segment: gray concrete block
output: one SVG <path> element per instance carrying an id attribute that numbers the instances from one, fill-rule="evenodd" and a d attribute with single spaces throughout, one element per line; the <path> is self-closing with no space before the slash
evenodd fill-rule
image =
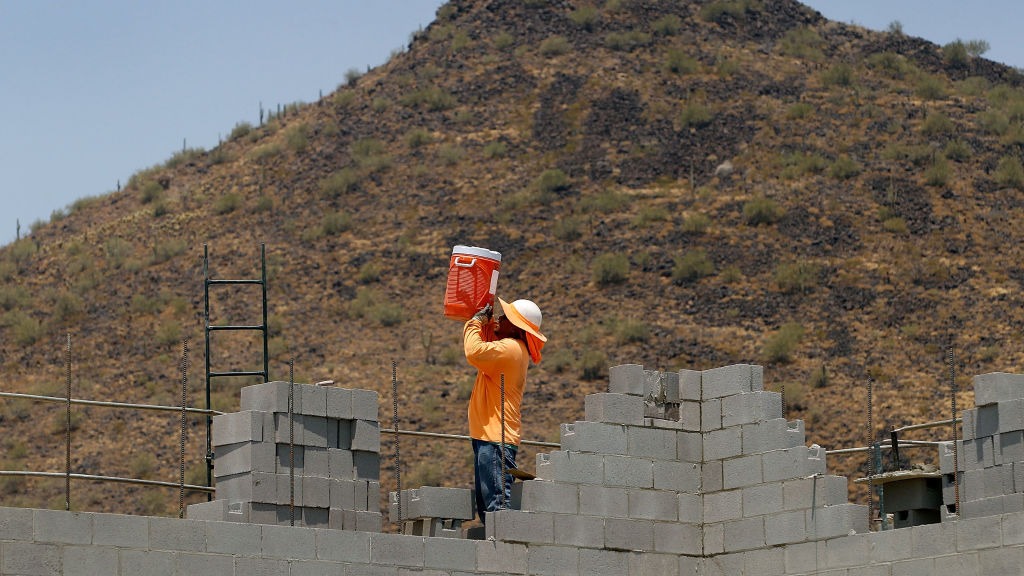
<path id="1" fill-rule="evenodd" d="M 715 461 L 707 462 L 701 465 L 701 490 L 706 493 L 722 490 L 724 485 L 723 468 L 723 464 L 720 459 Z"/>
<path id="2" fill-rule="evenodd" d="M 742 439 L 740 427 L 732 427 L 708 432 L 703 435 L 703 453 L 705 461 L 719 460 L 738 456 L 742 454 Z"/>
<path id="3" fill-rule="evenodd" d="M 348 389 L 333 387 L 325 387 L 326 403 L 326 416 L 333 419 L 350 420 L 353 418 L 352 390 Z"/>
<path id="4" fill-rule="evenodd" d="M 370 533 L 364 532 L 324 529 L 317 529 L 315 533 L 316 549 L 316 557 L 321 560 L 350 562 L 355 563 L 368 563 L 370 559 Z"/>
<path id="5" fill-rule="evenodd" d="M 960 520 L 967 519 L 973 519 L 993 516 L 998 517 L 1004 513 L 1004 504 L 1002 495 L 997 497 L 981 498 L 971 500 L 961 501 L 961 507 Z"/>
<path id="6" fill-rule="evenodd" d="M 287 445 L 291 443 L 295 445 L 305 445 L 304 432 L 304 416 L 295 413 L 290 419 L 287 413 L 274 413 L 274 441 L 279 444 Z"/>
<path id="7" fill-rule="evenodd" d="M 776 392 L 761 391 L 731 395 L 722 398 L 722 426 L 727 427 L 747 424 L 751 424 L 782 417 L 782 409 L 781 394 Z"/>
<path id="8" fill-rule="evenodd" d="M 857 535 L 856 538 L 863 538 L 868 542 L 871 558 L 878 562 L 890 562 L 909 558 L 911 553 L 911 530 L 888 530 L 872 532 L 864 535 Z"/>
<path id="9" fill-rule="evenodd" d="M 271 503 L 243 503 L 243 507 L 248 507 L 249 522 L 257 524 L 278 524 L 278 505 Z"/>
<path id="10" fill-rule="evenodd" d="M 847 478 L 836 476 L 820 476 L 812 478 L 802 478 L 783 481 L 783 510 L 805 509 L 846 503 L 848 499 Z"/>
<path id="11" fill-rule="evenodd" d="M 378 406 L 379 408 L 379 397 L 377 392 L 369 390 L 352 389 L 351 393 L 352 399 L 352 420 L 379 421 Z"/>
<path id="12" fill-rule="evenodd" d="M 288 474 L 293 468 L 296 474 L 300 474 L 304 473 L 305 465 L 305 451 L 306 447 L 299 445 L 286 444 L 271 444 L 275 450 L 275 464 L 273 473 L 280 474 Z"/>
<path id="13" fill-rule="evenodd" d="M 692 554 L 697 555 L 701 554 L 702 548 L 701 530 L 698 524 L 678 522 L 655 522 L 653 526 L 654 540 L 654 550 L 658 552 L 677 554 Z"/>
<path id="14" fill-rule="evenodd" d="M 695 493 L 700 490 L 700 465 L 692 462 L 673 462 L 657 460 L 653 462 L 653 488 L 660 490 L 669 490 L 677 492 L 686 492 Z"/>
<path id="15" fill-rule="evenodd" d="M 193 520 L 224 522 L 249 522 L 247 507 L 242 506 L 242 502 L 230 502 L 225 499 L 217 499 L 210 501 L 197 503 L 188 505 L 186 509 L 186 518 Z"/>
<path id="16" fill-rule="evenodd" d="M 785 561 L 785 550 L 780 547 L 758 550 L 753 550 L 743 554 L 744 566 L 744 574 L 764 576 L 782 576 L 786 574 Z"/>
<path id="17" fill-rule="evenodd" d="M 836 538 L 825 542 L 827 568 L 842 568 L 855 567 L 863 564 L 865 560 L 871 558 L 871 542 L 863 535 L 857 535 Z"/>
<path id="18" fill-rule="evenodd" d="M 31 540 L 33 536 L 31 529 L 25 527 L 31 527 L 33 523 L 33 509 L 6 507 L 0 507 L 0 540 Z"/>
<path id="19" fill-rule="evenodd" d="M 353 427 L 353 420 L 336 420 L 337 436 L 336 441 L 332 441 L 332 445 L 328 448 L 336 448 L 348 450 L 351 450 Z"/>
<path id="20" fill-rule="evenodd" d="M 995 372 L 975 376 L 972 378 L 975 394 L 975 406 L 983 406 L 1019 399 L 1024 399 L 1024 375 L 1000 372 Z"/>
<path id="21" fill-rule="evenodd" d="M 330 490 L 330 481 L 327 477 L 307 476 L 301 476 L 302 490 L 302 498 L 303 506 L 308 507 L 321 508 L 325 509 L 331 507 Z"/>
<path id="22" fill-rule="evenodd" d="M 788 449 L 771 451 L 762 454 L 763 473 L 765 482 L 771 482 L 805 477 L 818 473 L 824 473 L 826 467 L 824 450 L 819 447 L 797 447 Z"/>
<path id="23" fill-rule="evenodd" d="M 235 444 L 245 442 L 262 442 L 264 438 L 264 432 L 263 428 L 265 412 L 246 411 L 215 415 L 212 424 L 212 442 L 215 447 Z"/>
<path id="24" fill-rule="evenodd" d="M 360 481 L 350 480 L 346 480 L 331 478 L 329 484 L 330 508 L 344 510 L 355 510 L 355 485 Z"/>
<path id="25" fill-rule="evenodd" d="M 262 527 L 257 524 L 226 522 L 221 521 L 206 521 L 205 525 L 206 539 L 206 552 L 221 554 L 257 556 L 261 553 L 262 539 Z"/>
<path id="26" fill-rule="evenodd" d="M 308 446 L 303 449 L 303 461 L 302 474 L 306 476 L 313 476 L 326 478 L 330 478 L 330 472 L 328 448 Z"/>
<path id="27" fill-rule="evenodd" d="M 561 449 L 565 451 L 571 451 L 608 454 L 627 454 L 627 440 L 626 427 L 621 425 L 586 421 L 578 421 L 572 424 L 564 424 L 560 425 L 561 441 Z"/>
<path id="28" fill-rule="evenodd" d="M 549 453 L 538 453 L 536 459 L 536 475 L 540 479 L 581 484 L 602 484 L 604 476 L 604 455 L 558 451 L 553 451 Z"/>
<path id="29" fill-rule="evenodd" d="M 306 446 L 326 448 L 331 444 L 328 439 L 328 420 L 324 417 L 308 415 L 302 415 L 303 440 L 302 444 Z"/>
<path id="30" fill-rule="evenodd" d="M 554 514 L 554 534 L 555 544 L 588 548 L 601 548 L 604 544 L 604 518 L 597 516 L 587 516 L 563 514 Z"/>
<path id="31" fill-rule="evenodd" d="M 711 555 L 722 554 L 724 551 L 724 523 L 716 523 L 714 524 L 704 524 L 702 534 L 702 548 L 704 556 Z"/>
<path id="32" fill-rule="evenodd" d="M 722 461 L 723 467 L 723 489 L 729 489 L 738 488 L 756 485 L 763 483 L 762 466 L 762 456 L 759 454 L 748 456 L 743 456 Z"/>
<path id="33" fill-rule="evenodd" d="M 232 574 L 234 570 L 234 560 L 232 556 L 228 555 L 209 554 L 201 553 L 178 553 L 176 556 L 176 573 L 183 576 L 199 574 Z M 298 575 L 294 570 L 292 574 Z"/>
<path id="34" fill-rule="evenodd" d="M 352 451 L 354 477 L 358 479 L 372 481 L 379 481 L 380 477 L 380 457 L 378 453 L 363 451 Z"/>
<path id="35" fill-rule="evenodd" d="M 1024 544 L 1024 514 L 1015 514 L 1006 515 L 1001 517 L 1001 521 L 1002 541 L 1004 546 L 1019 546 Z"/>
<path id="36" fill-rule="evenodd" d="M 677 432 L 677 460 L 685 462 L 699 463 L 704 461 L 704 448 L 703 435 L 695 432 Z"/>
<path id="37" fill-rule="evenodd" d="M 217 499 L 232 501 L 240 501 L 270 503 L 277 503 L 277 479 L 275 474 L 247 472 L 225 477 L 218 478 L 215 486 Z"/>
<path id="38" fill-rule="evenodd" d="M 425 538 L 420 536 L 412 536 L 396 534 L 370 534 L 370 562 L 377 564 L 387 564 L 400 566 L 423 567 L 425 562 Z"/>
<path id="39" fill-rule="evenodd" d="M 354 495 L 353 500 L 353 510 L 368 510 L 367 504 L 370 498 L 369 493 L 368 482 L 358 480 L 353 482 Z"/>
<path id="40" fill-rule="evenodd" d="M 149 538 L 148 521 L 146 517 L 115 514 L 93 514 L 93 544 L 100 546 L 112 546 L 126 548 L 149 548 Z M 0 540 L 11 540 L 8 536 L 0 529 L 0 536 Z M 8 509 L 0 508 L 0 518 L 6 515 Z M 0 528 L 2 527 L 2 520 L 0 520 Z"/>
<path id="41" fill-rule="evenodd" d="M 184 519 L 172 518 L 150 517 L 148 521 L 149 525 L 149 540 L 152 545 L 156 545 L 165 550 L 170 550 L 196 552 L 205 552 L 206 540 L 206 528 L 204 522 Z"/>
<path id="42" fill-rule="evenodd" d="M 402 519 L 434 518 L 468 520 L 474 518 L 474 498 L 471 489 L 425 486 L 420 488 L 408 490 L 402 490 Z M 398 496 L 395 491 L 389 492 L 390 518 L 394 521 L 399 518 L 398 509 Z M 575 490 L 573 490 L 573 503 L 575 506 Z"/>
<path id="43" fill-rule="evenodd" d="M 961 411 L 961 430 L 960 439 L 972 439 L 976 437 L 976 415 L 977 411 L 976 407 L 971 409 L 966 409 Z"/>
<path id="44" fill-rule="evenodd" d="M 528 567 L 528 560 L 527 547 L 522 544 L 493 541 L 475 541 L 477 553 L 477 568 L 479 572 L 490 573 L 517 574 L 526 574 Z"/>
<path id="45" fill-rule="evenodd" d="M 349 450 L 345 449 L 327 448 L 328 468 L 328 476 L 333 479 L 354 479 L 354 466 L 353 453 Z"/>
<path id="46" fill-rule="evenodd" d="M 1024 429 L 1024 399 L 1002 401 L 996 404 L 998 413 L 999 426 L 998 433 L 1018 431 Z"/>
<path id="47" fill-rule="evenodd" d="M 742 554 L 723 554 L 709 558 L 704 559 L 703 576 L 733 576 L 737 574 L 742 574 L 745 566 L 745 556 Z M 841 575 L 822 574 L 814 576 L 846 576 L 845 574 Z"/>
<path id="48" fill-rule="evenodd" d="M 743 517 L 742 506 L 742 492 L 738 490 L 732 491 L 722 491 L 703 494 L 703 519 L 705 523 L 715 523 L 739 519 Z"/>
<path id="49" fill-rule="evenodd" d="M 581 549 L 579 553 L 579 574 L 585 574 L 597 576 L 620 576 L 627 573 L 629 566 L 629 553 L 605 550 Z"/>
<path id="50" fill-rule="evenodd" d="M 275 483 L 275 495 L 273 503 L 280 505 L 291 505 L 294 501 L 294 506 L 299 507 L 305 505 L 305 499 L 303 491 L 304 486 L 303 477 L 298 475 L 284 474 L 275 474 L 273 476 Z"/>
<path id="51" fill-rule="evenodd" d="M 319 417 L 327 417 L 327 388 L 320 386 L 309 384 L 303 384 L 301 385 L 296 385 L 296 392 L 301 393 L 302 414 Z"/>
<path id="52" fill-rule="evenodd" d="M 682 430 L 699 432 L 701 429 L 701 404 L 697 402 L 682 402 L 679 407 L 680 415 L 680 427 Z"/>
<path id="53" fill-rule="evenodd" d="M 579 506 L 578 487 L 574 484 L 537 480 L 530 480 L 522 483 L 522 510 L 566 514 L 589 513 L 585 511 L 581 511 Z"/>
<path id="54" fill-rule="evenodd" d="M 703 496 L 699 494 L 691 494 L 683 493 L 678 495 L 678 518 L 680 522 L 695 524 L 699 524 L 704 522 L 703 515 Z"/>
<path id="55" fill-rule="evenodd" d="M 754 371 L 752 366 L 748 364 L 737 364 L 702 371 L 702 400 L 720 398 L 735 394 L 754 391 Z"/>
<path id="56" fill-rule="evenodd" d="M 239 576 L 243 575 L 248 576 L 290 576 L 290 569 L 287 561 L 283 560 L 246 557 L 234 557 L 234 574 Z"/>
<path id="57" fill-rule="evenodd" d="M 766 515 L 764 519 L 765 525 L 766 545 L 772 546 L 805 542 L 808 538 L 805 511 L 801 510 L 792 511 Z"/>
<path id="58" fill-rule="evenodd" d="M 585 396 L 585 421 L 613 424 L 627 424 L 642 425 L 644 417 L 644 404 L 643 397 L 621 393 L 598 393 Z"/>
<path id="59" fill-rule="evenodd" d="M 1024 431 L 1011 431 L 999 434 L 995 443 L 996 448 L 994 458 L 996 464 L 1005 464 L 1015 462 L 1024 462 Z"/>
<path id="60" fill-rule="evenodd" d="M 653 460 L 614 455 L 604 455 L 604 479 L 603 484 L 610 486 L 617 486 L 639 488 L 653 488 Z"/>
<path id="61" fill-rule="evenodd" d="M 956 551 L 960 552 L 973 551 L 988 548 L 1002 547 L 1002 517 L 997 515 L 983 518 L 964 518 L 954 524 L 956 531 Z"/>
<path id="62" fill-rule="evenodd" d="M 609 367 L 609 393 L 626 394 L 642 397 L 644 390 L 644 373 L 642 365 L 632 364 L 626 364 L 622 365 Z"/>
<path id="63" fill-rule="evenodd" d="M 744 518 L 777 513 L 784 510 L 783 484 L 776 482 L 747 487 L 742 490 L 742 511 Z"/>
<path id="64" fill-rule="evenodd" d="M 177 576 L 176 567 L 176 553 L 160 550 L 150 550 L 120 549 L 119 554 L 120 575 L 171 576 Z"/>
<path id="65" fill-rule="evenodd" d="M 317 559 L 316 537 L 317 529 L 294 526 L 278 526 L 266 525 L 262 527 L 261 544 L 262 556 L 273 558 L 288 559 L 292 560 L 299 559 Z"/>
<path id="66" fill-rule="evenodd" d="M 703 400 L 700 405 L 701 409 L 701 431 L 708 431 L 717 430 L 722 428 L 721 410 L 721 399 L 716 399 Z"/>
<path id="67" fill-rule="evenodd" d="M 679 576 L 683 574 L 687 576 L 696 576 L 701 573 L 695 568 L 688 567 L 690 571 L 680 571 L 680 556 L 675 554 L 668 554 L 645 552 L 647 553 L 631 552 L 628 554 L 628 574 L 648 576 Z"/>
<path id="68" fill-rule="evenodd" d="M 982 550 L 977 553 L 980 565 L 980 573 L 984 575 L 1007 575 L 1020 573 L 1020 567 L 1024 561 L 1024 550 L 1018 546 L 1011 548 L 1006 548 Z"/>
<path id="69" fill-rule="evenodd" d="M 988 436 L 981 436 L 973 440 L 958 441 L 959 451 L 959 456 L 963 464 L 964 470 L 978 470 L 991 467 L 995 465 L 994 454 L 994 437 L 990 435 Z"/>
<path id="70" fill-rule="evenodd" d="M 999 430 L 999 414 L 998 405 L 994 404 L 976 407 L 974 414 L 975 418 L 975 432 L 974 437 L 979 438 L 996 434 Z"/>
<path id="71" fill-rule="evenodd" d="M 853 531 L 857 533 L 864 533 L 868 532 L 867 510 L 866 506 L 854 504 L 841 504 L 832 506 L 812 509 L 804 511 L 808 537 L 816 540 L 825 539 L 848 535 Z"/>
<path id="72" fill-rule="evenodd" d="M 427 569 L 435 568 L 446 570 L 457 570 L 476 571 L 477 546 L 474 541 L 451 538 L 425 538 L 424 565 Z"/>
<path id="73" fill-rule="evenodd" d="M 87 513 L 37 509 L 33 513 L 33 521 L 30 525 L 34 541 L 41 543 L 74 544 L 91 544 L 93 534 L 93 514 Z"/>
<path id="74" fill-rule="evenodd" d="M 678 371 L 679 376 L 680 396 L 680 401 L 694 401 L 699 403 L 701 399 L 701 385 L 702 373 L 696 370 L 682 369 Z"/>
<path id="75" fill-rule="evenodd" d="M 610 487 L 598 485 L 592 485 L 580 484 L 579 489 L 579 503 L 580 509 L 585 514 L 594 516 L 628 518 L 628 496 L 627 489 L 619 487 Z"/>
<path id="76" fill-rule="evenodd" d="M 951 474 L 954 470 L 954 451 L 952 442 L 943 442 L 937 446 L 939 458 L 939 469 L 944 474 Z"/>
<path id="77" fill-rule="evenodd" d="M 248 472 L 257 472 L 272 473 L 276 471 L 275 452 L 275 447 L 273 443 L 258 441 L 260 442 L 244 442 L 221 445 L 214 448 L 214 476 L 220 478 Z"/>
<path id="78" fill-rule="evenodd" d="M 252 411 L 284 413 L 288 413 L 289 382 L 273 381 L 244 387 L 241 389 L 240 404 L 241 411 Z M 293 413 L 302 414 L 301 392 L 299 390 L 300 385 L 296 383 L 293 398 Z"/>
<path id="79" fill-rule="evenodd" d="M 765 536 L 764 517 L 745 518 L 724 523 L 724 547 L 726 552 L 735 552 L 765 548 Z"/>
<path id="80" fill-rule="evenodd" d="M 666 521 L 678 521 L 678 493 L 660 490 L 627 489 L 630 518 Z"/>
<path id="81" fill-rule="evenodd" d="M 605 523 L 605 548 L 615 550 L 638 551 L 654 551 L 654 522 L 649 520 L 606 518 Z"/>
<path id="82" fill-rule="evenodd" d="M 528 557 L 528 573 L 532 575 L 545 576 L 560 576 L 568 574 L 579 574 L 579 552 L 576 548 L 555 546 L 530 546 L 527 553 Z"/>
<path id="83" fill-rule="evenodd" d="M 354 530 L 362 532 L 367 532 L 380 533 L 382 529 L 383 516 L 380 512 L 374 511 L 355 511 L 351 512 L 345 511 L 345 514 L 351 514 L 352 521 L 346 515 L 346 530 Z"/>
<path id="84" fill-rule="evenodd" d="M 63 546 L 62 563 L 62 576 L 92 576 L 118 573 L 119 558 L 117 549 L 112 547 L 86 546 Z"/>
<path id="85" fill-rule="evenodd" d="M 675 461 L 678 456 L 678 435 L 677 430 L 639 427 L 641 426 L 627 426 L 627 455 L 635 457 L 647 458 L 670 461 Z"/>
<path id="86" fill-rule="evenodd" d="M 515 510 L 501 510 L 487 513 L 486 532 L 487 537 L 506 542 L 516 542 L 532 544 L 549 544 L 554 542 L 554 514 L 543 512 L 531 512 Z"/>
<path id="87" fill-rule="evenodd" d="M 380 432 L 379 423 L 375 421 L 363 420 L 353 420 L 352 429 L 351 449 L 354 451 L 360 451 L 378 453 L 380 452 Z"/>

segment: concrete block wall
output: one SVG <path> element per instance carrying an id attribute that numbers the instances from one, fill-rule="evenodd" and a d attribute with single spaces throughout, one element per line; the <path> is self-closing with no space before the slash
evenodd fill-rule
<path id="1" fill-rule="evenodd" d="M 943 503 L 946 508 L 942 517 L 948 519 L 957 512 L 954 479 L 959 483 L 960 508 L 959 517 L 976 518 L 1024 511 L 1024 375 L 1004 373 L 990 373 L 977 376 L 973 379 L 975 391 L 975 408 L 963 410 L 962 439 L 957 441 L 956 454 L 959 461 L 954 462 L 954 447 L 951 441 L 941 446 L 939 462 L 942 475 Z"/>
<path id="2" fill-rule="evenodd" d="M 379 510 L 380 436 L 377 412 L 377 393 L 370 391 L 296 384 L 291 392 L 292 415 L 289 419 L 289 382 L 266 382 L 241 389 L 241 412 L 215 416 L 213 422 L 214 472 L 217 500 L 188 507 L 188 518 L 266 524 L 292 525 L 380 532 L 383 516 Z"/>

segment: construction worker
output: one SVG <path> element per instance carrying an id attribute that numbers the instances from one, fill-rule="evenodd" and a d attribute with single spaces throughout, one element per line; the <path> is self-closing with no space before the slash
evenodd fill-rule
<path id="1" fill-rule="evenodd" d="M 476 501 L 480 521 L 485 522 L 485 512 L 508 508 L 511 495 L 512 476 L 506 474 L 502 496 L 501 459 L 504 452 L 506 470 L 515 468 L 515 459 L 521 435 L 521 405 L 529 362 L 537 363 L 541 362 L 541 351 L 547 339 L 540 331 L 542 315 L 537 305 L 529 300 L 516 300 L 510 304 L 498 298 L 503 314 L 494 322 L 490 305 L 480 310 L 464 326 L 464 350 L 468 362 L 478 370 L 468 407 L 469 430 L 473 445 Z M 504 412 L 502 408 L 502 375 L 504 379 Z"/>

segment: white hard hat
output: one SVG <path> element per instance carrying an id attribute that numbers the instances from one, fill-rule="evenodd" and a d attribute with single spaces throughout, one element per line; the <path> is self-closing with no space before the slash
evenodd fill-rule
<path id="1" fill-rule="evenodd" d="M 508 303 L 500 298 L 497 298 L 505 315 L 513 324 L 537 337 L 542 341 L 547 341 L 546 337 L 540 333 L 540 328 L 542 320 L 542 314 L 540 309 L 533 301 L 522 299 Z"/>

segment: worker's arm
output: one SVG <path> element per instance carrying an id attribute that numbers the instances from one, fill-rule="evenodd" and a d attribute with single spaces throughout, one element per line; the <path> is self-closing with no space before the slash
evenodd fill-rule
<path id="1" fill-rule="evenodd" d="M 502 359 L 507 359 L 510 352 L 510 346 L 516 346 L 515 341 L 505 339 L 491 342 L 486 341 L 483 335 L 484 325 L 482 320 L 474 318 L 466 323 L 464 329 L 464 349 L 467 360 L 473 366 L 483 371 L 495 367 Z"/>

